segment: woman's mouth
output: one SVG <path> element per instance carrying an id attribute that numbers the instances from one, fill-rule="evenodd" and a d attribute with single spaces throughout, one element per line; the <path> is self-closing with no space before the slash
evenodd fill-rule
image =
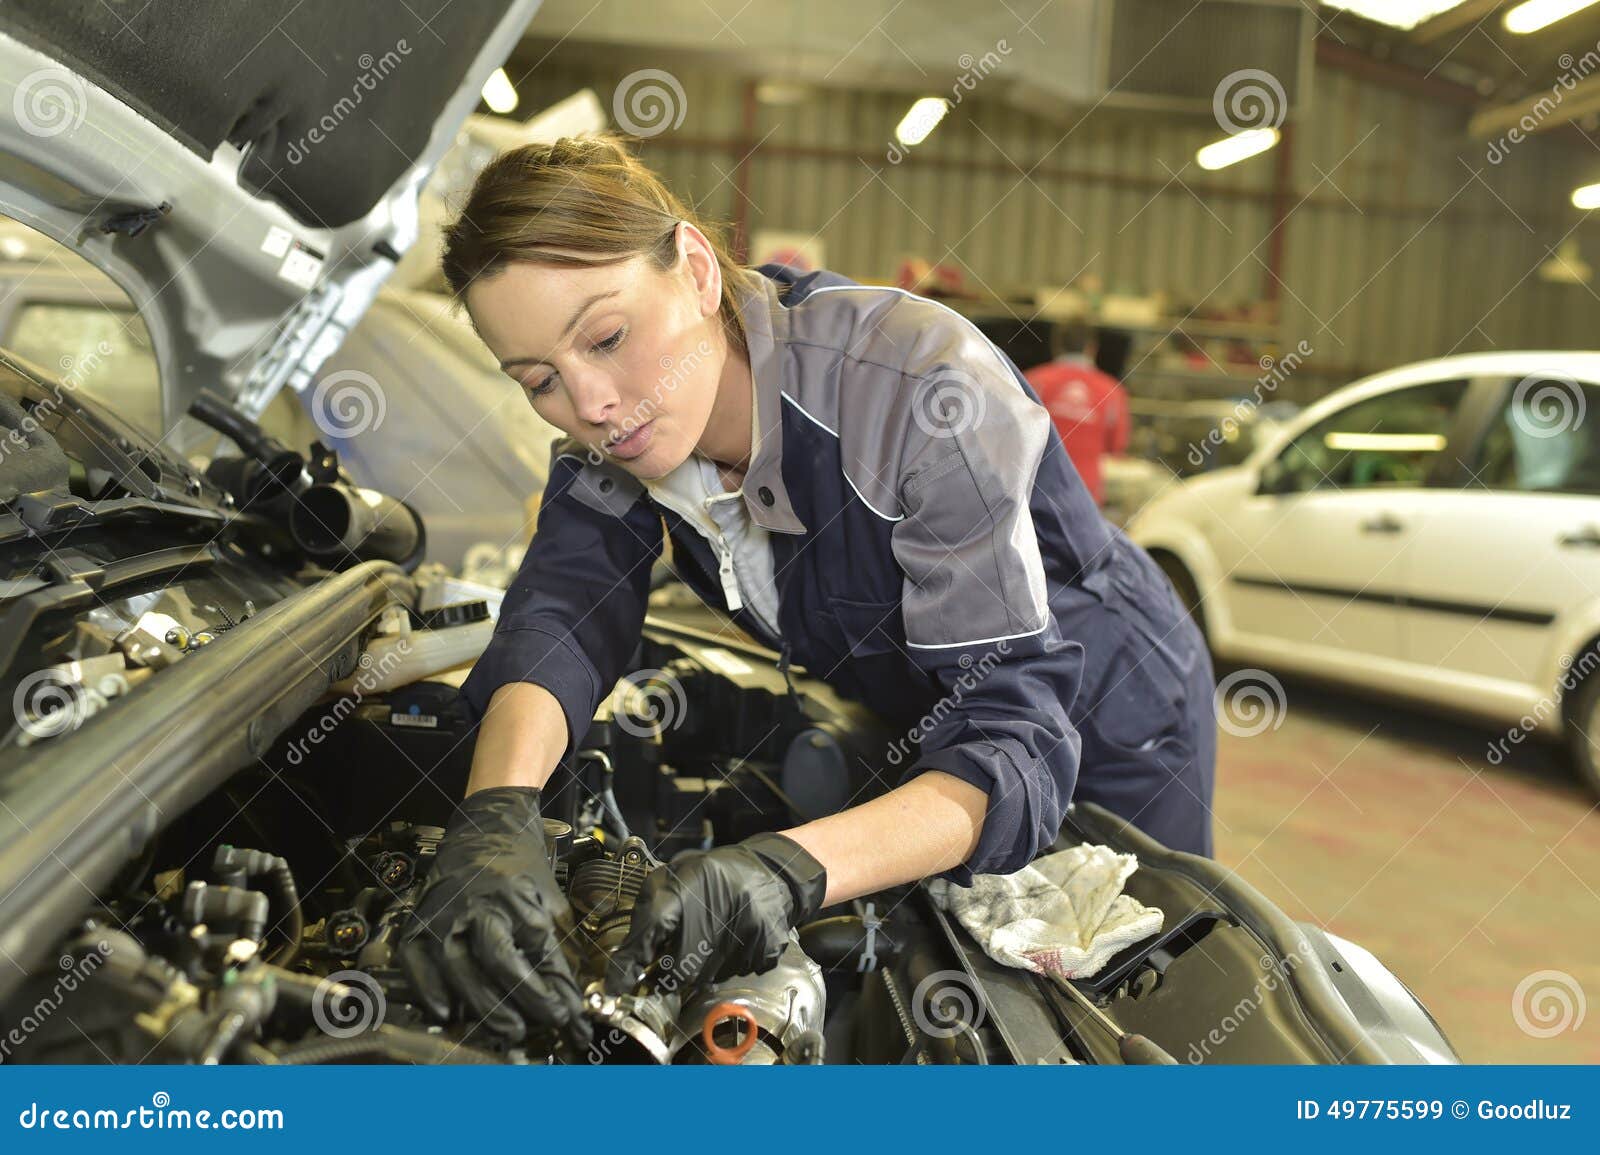
<path id="1" fill-rule="evenodd" d="M 626 435 L 607 442 L 603 448 L 606 453 L 621 460 L 630 460 L 639 456 L 647 449 L 653 434 L 654 418 Z"/>

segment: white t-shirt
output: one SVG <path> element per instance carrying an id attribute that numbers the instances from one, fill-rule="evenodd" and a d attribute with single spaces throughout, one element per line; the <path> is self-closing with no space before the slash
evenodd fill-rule
<path id="1" fill-rule="evenodd" d="M 778 599 L 768 532 L 751 519 L 740 490 L 726 491 L 717 464 L 697 452 L 664 477 L 644 482 L 654 498 L 680 514 L 707 539 L 718 559 L 725 598 L 732 609 L 747 608 L 776 638 L 782 636 L 778 627 Z M 752 404 L 752 461 L 760 442 L 759 424 Z"/>

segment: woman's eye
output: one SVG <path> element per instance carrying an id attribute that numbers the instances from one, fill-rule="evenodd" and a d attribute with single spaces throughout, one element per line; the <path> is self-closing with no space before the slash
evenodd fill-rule
<path id="1" fill-rule="evenodd" d="M 593 347 L 594 351 L 608 353 L 613 351 L 621 344 L 626 332 L 626 327 L 620 327 L 610 335 L 597 343 Z"/>
<path id="2" fill-rule="evenodd" d="M 555 375 L 551 375 L 538 383 L 527 385 L 524 390 L 530 398 L 546 396 L 552 392 L 555 386 Z"/>

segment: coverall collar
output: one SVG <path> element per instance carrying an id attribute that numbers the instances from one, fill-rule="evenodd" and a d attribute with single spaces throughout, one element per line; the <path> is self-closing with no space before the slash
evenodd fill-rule
<path id="1" fill-rule="evenodd" d="M 787 319 L 777 295 L 778 283 L 752 270 L 740 270 L 746 280 L 739 288 L 739 310 L 744 326 L 754 395 L 753 404 L 758 436 L 741 490 L 752 521 L 770 531 L 791 534 L 805 534 L 807 526 L 796 516 L 782 477 L 782 423 L 783 419 L 781 342 L 787 331 Z"/>

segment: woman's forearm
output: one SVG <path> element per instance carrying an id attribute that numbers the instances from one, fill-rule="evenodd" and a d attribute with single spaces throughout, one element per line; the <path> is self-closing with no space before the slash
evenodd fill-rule
<path id="1" fill-rule="evenodd" d="M 845 901 L 888 887 L 932 876 L 965 862 L 977 847 L 988 805 L 988 794 L 957 777 L 931 770 L 870 802 L 783 832 L 802 846 L 827 869 L 827 905 Z"/>
<path id="2" fill-rule="evenodd" d="M 985 792 L 951 775 L 931 770 L 875 800 L 784 832 L 820 861 L 828 870 L 827 903 L 832 904 L 939 873 L 968 860 L 977 845 L 989 802 Z M 479 728 L 466 794 L 497 786 L 544 787 L 567 746 L 567 721 L 555 697 L 539 685 L 518 682 L 505 684 L 494 693 Z"/>
<path id="3" fill-rule="evenodd" d="M 544 787 L 568 745 L 567 721 L 556 698 L 546 688 L 530 683 L 515 682 L 501 686 L 491 698 L 479 727 L 466 794 L 497 786 L 519 786 Z"/>

